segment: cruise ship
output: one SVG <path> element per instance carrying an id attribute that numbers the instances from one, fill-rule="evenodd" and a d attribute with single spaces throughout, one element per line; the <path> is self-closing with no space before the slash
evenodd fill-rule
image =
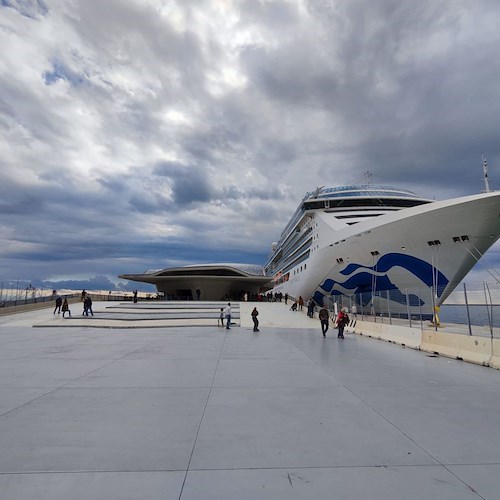
<path id="1" fill-rule="evenodd" d="M 500 192 L 489 192 L 442 201 L 437 201 L 419 196 L 407 190 L 369 184 L 335 187 L 322 187 L 306 194 L 277 242 L 273 243 L 270 255 L 265 265 L 265 274 L 273 279 L 273 291 L 296 297 L 311 298 L 320 305 L 327 299 L 336 302 L 340 295 L 347 296 L 359 305 L 372 307 L 372 311 L 383 313 L 387 311 L 431 315 L 443 302 L 483 255 L 500 237 Z"/>

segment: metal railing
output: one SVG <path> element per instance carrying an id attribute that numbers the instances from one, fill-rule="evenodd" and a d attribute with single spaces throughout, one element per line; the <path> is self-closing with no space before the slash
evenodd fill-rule
<path id="1" fill-rule="evenodd" d="M 18 309 L 28 309 L 37 307 L 47 307 L 53 303 L 58 295 L 72 301 L 81 297 L 81 292 L 71 291 L 66 291 L 59 293 L 55 293 L 51 290 L 30 288 L 19 290 L 2 290 L 0 297 L 0 311 L 6 312 L 9 311 L 14 311 Z M 132 301 L 134 298 L 133 292 L 99 292 L 87 291 L 88 295 L 95 301 Z M 141 294 L 138 298 L 139 301 L 150 300 L 163 300 L 163 296 L 153 293 Z"/>
<path id="2" fill-rule="evenodd" d="M 355 319 L 365 321 L 424 329 L 432 328 L 439 331 L 494 338 L 500 338 L 500 283 L 480 282 L 482 283 L 462 284 L 441 304 L 440 299 L 442 291 L 435 291 L 432 287 L 406 290 L 402 292 L 398 290 L 385 290 L 374 292 L 349 295 L 335 295 L 324 298 L 324 302 L 330 311 L 334 312 L 346 307 L 350 315 L 351 325 Z"/>

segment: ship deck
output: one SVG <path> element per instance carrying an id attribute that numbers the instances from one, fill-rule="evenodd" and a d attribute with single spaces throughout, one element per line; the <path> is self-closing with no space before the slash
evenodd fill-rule
<path id="1" fill-rule="evenodd" d="M 252 333 L 250 314 L 253 303 L 240 303 L 232 330 L 212 326 L 192 325 L 189 317 L 168 318 L 154 310 L 143 311 L 158 328 L 145 328 L 145 317 L 135 323 L 126 305 L 127 325 L 120 325 L 120 310 L 101 316 L 110 303 L 94 303 L 95 318 L 80 318 L 74 305 L 72 321 L 53 316 L 51 308 L 0 317 L 0 488 L 2 499 L 183 499 L 381 499 L 497 499 L 500 470 L 500 371 L 428 354 L 349 333 L 342 342 L 331 329 L 323 340 L 318 322 L 279 303 L 259 304 L 260 333 Z"/>

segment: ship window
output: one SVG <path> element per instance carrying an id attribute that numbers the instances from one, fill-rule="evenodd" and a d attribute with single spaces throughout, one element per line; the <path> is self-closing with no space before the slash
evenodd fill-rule
<path id="1" fill-rule="evenodd" d="M 337 263 L 343 263 L 343 258 L 338 258 L 336 259 Z"/>
<path id="2" fill-rule="evenodd" d="M 379 252 L 377 251 L 372 251 L 371 254 L 373 256 L 378 256 L 379 254 Z"/>
<path id="3" fill-rule="evenodd" d="M 316 209 L 320 209 L 325 208 L 325 202 L 323 201 L 313 201 L 309 202 L 305 202 L 304 204 L 304 208 L 305 210 Z"/>
<path id="4" fill-rule="evenodd" d="M 454 238 L 453 236 L 453 242 L 460 242 L 460 237 L 455 236 Z"/>
<path id="5" fill-rule="evenodd" d="M 330 200 L 330 208 L 339 207 L 337 208 L 362 207 L 387 207 L 391 208 L 393 207 L 406 208 L 420 205 L 430 203 L 428 200 L 410 199 L 379 198 L 369 198 L 367 199 L 352 199 Z M 357 196 L 363 194 L 358 192 Z"/>
<path id="6" fill-rule="evenodd" d="M 335 216 L 335 218 L 340 219 L 344 219 L 361 218 L 374 217 L 382 215 L 385 215 L 382 213 L 370 213 L 368 214 L 359 214 L 343 215 L 339 215 Z"/>
<path id="7" fill-rule="evenodd" d="M 469 237 L 466 235 L 462 235 L 464 236 L 461 236 L 462 241 L 469 241 Z"/>

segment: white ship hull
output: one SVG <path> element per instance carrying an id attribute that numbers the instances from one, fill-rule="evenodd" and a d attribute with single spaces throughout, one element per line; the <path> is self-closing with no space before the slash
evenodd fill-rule
<path id="1" fill-rule="evenodd" d="M 422 205 L 393 212 L 348 226 L 339 227 L 339 220 L 331 213 L 320 210 L 308 216 L 313 229 L 313 240 L 308 257 L 288 273 L 287 279 L 283 282 L 283 273 L 277 273 L 274 291 L 287 293 L 293 297 L 314 298 L 319 305 L 326 298 L 335 299 L 339 294 L 359 298 L 363 293 L 365 303 L 373 298 L 374 294 L 379 296 L 378 305 L 382 310 L 420 312 L 431 314 L 433 306 L 439 306 L 473 267 L 477 261 L 500 237 L 500 193 L 488 193 Z M 411 308 L 406 304 L 409 296 Z M 385 302 L 385 296 L 391 304 Z"/>

